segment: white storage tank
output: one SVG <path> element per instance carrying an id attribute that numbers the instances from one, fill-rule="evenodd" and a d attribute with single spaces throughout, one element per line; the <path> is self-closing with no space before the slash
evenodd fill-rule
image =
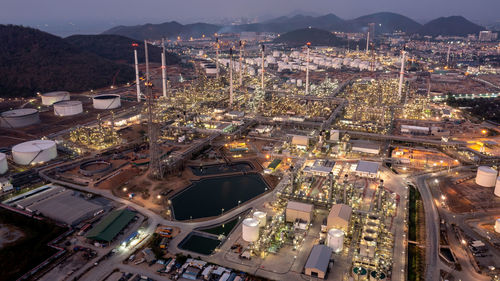
<path id="1" fill-rule="evenodd" d="M 344 238 L 344 233 L 342 230 L 333 228 L 328 231 L 327 238 L 327 246 L 331 248 L 335 253 L 337 253 L 341 252 L 343 248 Z"/>
<path id="2" fill-rule="evenodd" d="M 66 101 L 61 101 L 53 104 L 54 110 L 54 114 L 58 116 L 70 116 L 82 113 L 83 111 L 82 101 L 72 101 L 68 100 Z"/>
<path id="3" fill-rule="evenodd" d="M 475 181 L 478 185 L 485 187 L 494 187 L 497 179 L 497 174 L 498 174 L 496 170 L 490 167 L 484 166 L 480 166 L 477 171 L 477 173 Z"/>
<path id="4" fill-rule="evenodd" d="M 500 177 L 498 177 L 496 181 L 496 183 L 494 193 L 496 196 L 500 197 Z"/>
<path id="5" fill-rule="evenodd" d="M 4 153 L 0 153 L 0 174 L 4 174 L 8 169 L 8 165 L 6 155 Z"/>
<path id="6" fill-rule="evenodd" d="M 49 161 L 57 157 L 57 150 L 56 143 L 51 140 L 33 140 L 15 145 L 12 149 L 12 154 L 14 162 L 20 165 L 38 164 Z"/>
<path id="7" fill-rule="evenodd" d="M 303 83 L 304 82 L 300 79 L 297 79 L 297 85 L 298 87 L 302 87 Z"/>
<path id="8" fill-rule="evenodd" d="M 256 219 L 259 223 L 259 227 L 262 227 L 266 225 L 267 221 L 267 216 L 265 212 L 260 211 L 256 211 L 255 213 L 254 211 L 253 218 Z"/>
<path id="9" fill-rule="evenodd" d="M 0 126 L 6 128 L 18 128 L 27 126 L 35 124 L 40 122 L 39 114 L 38 110 L 30 108 L 25 108 L 21 109 L 16 109 L 4 112 L 1 115 L 0 122 Z"/>
<path id="10" fill-rule="evenodd" d="M 102 110 L 109 109 L 115 109 L 121 106 L 120 95 L 114 94 L 105 94 L 101 95 L 98 95 L 93 97 L 93 105 L 95 109 L 104 109 Z"/>
<path id="11" fill-rule="evenodd" d="M 63 101 L 70 100 L 70 93 L 66 91 L 53 91 L 55 92 L 50 92 L 41 94 L 41 100 L 43 105 L 49 106 L 57 102 Z"/>
<path id="12" fill-rule="evenodd" d="M 242 239 L 248 242 L 254 242 L 258 240 L 259 234 L 259 221 L 253 218 L 247 218 L 243 220 L 242 227 Z"/>
<path id="13" fill-rule="evenodd" d="M 497 233 L 500 233 L 500 218 L 496 219 L 494 228 Z"/>

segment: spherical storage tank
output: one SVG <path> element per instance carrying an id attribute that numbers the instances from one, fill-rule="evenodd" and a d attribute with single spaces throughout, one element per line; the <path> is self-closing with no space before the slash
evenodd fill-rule
<path id="1" fill-rule="evenodd" d="M 328 231 L 327 240 L 327 246 L 331 248 L 334 252 L 338 253 L 338 252 L 342 251 L 343 247 L 344 237 L 344 232 L 341 230 L 332 228 Z"/>
<path id="2" fill-rule="evenodd" d="M 4 174 L 7 171 L 8 167 L 6 155 L 4 153 L 0 153 L 0 174 Z"/>
<path id="3" fill-rule="evenodd" d="M 54 110 L 54 114 L 58 116 L 70 116 L 82 113 L 83 111 L 82 101 L 61 101 L 53 104 Z"/>
<path id="4" fill-rule="evenodd" d="M 94 97 L 93 98 L 93 105 L 95 109 L 113 109 L 117 108 L 121 106 L 120 95 L 112 94 L 104 94 L 102 95 L 98 95 Z"/>
<path id="5" fill-rule="evenodd" d="M 57 151 L 56 142 L 49 140 L 33 140 L 15 145 L 12 149 L 12 154 L 14 162 L 20 165 L 24 165 L 35 164 L 46 162 L 51 160 L 57 157 Z"/>
<path id="6" fill-rule="evenodd" d="M 497 171 L 490 167 L 484 166 L 480 166 L 477 171 L 477 173 L 475 181 L 478 185 L 485 187 L 494 187 L 496 182 L 497 176 Z"/>
<path id="7" fill-rule="evenodd" d="M 27 126 L 35 124 L 40 122 L 38 110 L 30 108 L 24 108 L 22 109 L 16 109 L 4 112 L 1 115 L 0 122 L 0 126 L 6 128 L 18 128 Z"/>
<path id="8" fill-rule="evenodd" d="M 500 233 L 500 218 L 498 219 L 496 219 L 494 228 L 497 233 Z"/>
<path id="9" fill-rule="evenodd" d="M 242 226 L 242 239 L 248 242 L 253 242 L 257 241 L 259 234 L 259 221 L 253 218 L 247 218 L 243 221 Z"/>
<path id="10" fill-rule="evenodd" d="M 70 100 L 70 93 L 65 91 L 56 91 L 54 92 L 50 92 L 41 94 L 41 98 L 43 106 L 44 105 L 49 106 L 57 102 L 68 100 Z"/>
<path id="11" fill-rule="evenodd" d="M 496 183 L 494 193 L 496 196 L 500 197 L 500 178 L 499 176 L 496 180 Z"/>
<path id="12" fill-rule="evenodd" d="M 267 221 L 267 217 L 265 212 L 257 211 L 255 213 L 254 211 L 253 218 L 256 219 L 259 223 L 259 227 L 262 227 L 266 225 Z"/>

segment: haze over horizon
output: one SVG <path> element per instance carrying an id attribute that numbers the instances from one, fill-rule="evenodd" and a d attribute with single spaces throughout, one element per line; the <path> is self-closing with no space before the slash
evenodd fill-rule
<path id="1" fill-rule="evenodd" d="M 4 2 L 3 8 L 0 12 L 0 24 L 15 24 L 31 26 L 59 35 L 65 36 L 76 33 L 99 33 L 116 25 L 132 25 L 150 23 L 158 23 L 175 20 L 184 23 L 202 22 L 219 23 L 224 19 L 245 17 L 265 20 L 274 17 L 293 14 L 308 14 L 321 15 L 332 13 L 344 19 L 350 19 L 377 12 L 393 12 L 402 14 L 422 23 L 442 16 L 461 15 L 478 24 L 484 24 L 500 22 L 500 17 L 497 12 L 500 8 L 500 0 L 480 0 L 476 1 L 456 0 L 423 0 L 419 1 L 403 0 L 337 0 L 333 1 L 321 0 L 308 1 L 296 0 L 253 1 L 203 0 L 178 1 L 174 0 L 148 0 L 144 1 L 118 0 L 108 0 L 104 2 L 95 0 L 81 1 L 77 2 L 60 0 L 37 1 L 33 0 L 21 0 Z"/>

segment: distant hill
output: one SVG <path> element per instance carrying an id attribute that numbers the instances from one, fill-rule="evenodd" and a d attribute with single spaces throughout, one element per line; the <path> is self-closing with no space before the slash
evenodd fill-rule
<path id="1" fill-rule="evenodd" d="M 158 39 L 165 38 L 174 39 L 180 36 L 184 39 L 191 37 L 200 37 L 204 34 L 208 36 L 217 32 L 221 27 L 216 25 L 204 23 L 198 23 L 183 25 L 175 21 L 158 24 L 148 24 L 132 26 L 117 26 L 102 33 L 105 34 L 111 34 L 120 35 L 138 40 L 151 39 Z"/>
<path id="2" fill-rule="evenodd" d="M 61 38 L 32 28 L 10 25 L 0 25 L 0 75 L 0 97 L 27 96 L 32 96 L 37 92 L 43 92 L 56 90 L 81 91 L 98 88 L 111 85 L 114 78 L 116 85 L 133 80 L 135 72 L 131 66 L 116 63 L 92 53 L 81 50 L 66 42 Z"/>
<path id="3" fill-rule="evenodd" d="M 409 33 L 413 33 L 423 26 L 415 21 L 405 16 L 399 14 L 387 12 L 382 12 L 364 16 L 348 21 L 348 27 L 350 30 L 355 32 L 366 31 L 369 23 L 375 23 L 375 33 L 391 33 L 395 31 L 403 31 Z"/>
<path id="4" fill-rule="evenodd" d="M 275 39 L 274 43 L 285 43 L 292 46 L 295 45 L 305 45 L 308 41 L 314 46 L 341 46 L 345 45 L 344 40 L 335 36 L 335 35 L 328 31 L 320 29 L 314 28 L 306 28 L 288 32 L 283 34 L 279 37 Z"/>
<path id="5" fill-rule="evenodd" d="M 422 26 L 417 32 L 418 34 L 423 35 L 436 36 L 440 35 L 455 36 L 465 36 L 469 34 L 476 34 L 485 29 L 484 27 L 477 25 L 473 23 L 461 16 L 451 16 L 449 17 L 441 17 L 437 19 L 431 21 Z"/>
<path id="6" fill-rule="evenodd" d="M 138 43 L 138 59 L 139 63 L 145 62 L 144 45 L 143 41 L 139 41 L 118 35 L 74 35 L 63 39 L 67 42 L 79 48 L 84 51 L 94 53 L 100 56 L 114 61 L 123 62 L 130 64 L 134 63 L 133 47 L 132 46 L 133 43 Z M 161 63 L 161 53 L 162 51 L 160 47 L 150 45 L 148 48 L 149 58 L 150 62 L 156 62 Z M 180 58 L 174 53 L 166 52 L 166 60 L 167 64 L 176 64 L 180 62 Z"/>

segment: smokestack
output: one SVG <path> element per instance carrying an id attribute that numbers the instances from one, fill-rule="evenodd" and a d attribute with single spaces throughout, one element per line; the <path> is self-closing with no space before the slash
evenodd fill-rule
<path id="1" fill-rule="evenodd" d="M 216 46 L 215 44 L 216 50 L 216 78 L 219 79 L 219 40 L 216 34 Z"/>
<path id="2" fill-rule="evenodd" d="M 307 53 L 306 70 L 306 87 L 305 94 L 308 95 L 309 93 L 309 70 L 310 52 L 310 47 L 311 43 L 309 42 L 306 44 L 307 48 Z"/>
<path id="3" fill-rule="evenodd" d="M 367 34 L 366 48 L 366 52 L 368 55 L 369 49 L 370 36 L 370 32 L 369 30 Z"/>
<path id="4" fill-rule="evenodd" d="M 132 45 L 134 48 L 135 67 L 136 79 L 137 100 L 137 102 L 140 102 L 140 82 L 139 75 L 138 60 L 137 49 L 138 45 L 137 43 L 133 43 Z"/>
<path id="5" fill-rule="evenodd" d="M 242 85 L 242 74 L 243 76 L 242 69 L 242 53 L 243 43 L 240 39 L 239 44 L 239 75 L 239 80 L 240 88 Z"/>
<path id="6" fill-rule="evenodd" d="M 148 49 L 148 44 L 146 40 L 144 40 L 145 46 L 145 52 L 146 68 L 146 80 L 148 83 L 150 79 L 149 72 L 149 66 Z"/>
<path id="7" fill-rule="evenodd" d="M 451 45 L 449 45 L 447 53 L 446 64 L 447 67 L 449 67 L 449 61 L 450 57 Z"/>
<path id="8" fill-rule="evenodd" d="M 164 39 L 162 39 L 162 46 L 163 48 L 161 56 L 162 68 L 162 83 L 163 93 L 163 97 L 166 97 L 167 95 L 167 89 L 166 70 L 166 63 L 165 50 Z"/>
<path id="9" fill-rule="evenodd" d="M 233 48 L 231 47 L 229 51 L 230 53 L 230 59 L 229 63 L 230 73 L 230 95 L 229 104 L 231 108 L 233 104 L 233 68 Z"/>
<path id="10" fill-rule="evenodd" d="M 262 65 L 261 74 L 261 87 L 264 92 L 264 61 L 265 63 L 264 59 L 265 47 L 263 43 L 261 46 Z"/>
<path id="11" fill-rule="evenodd" d="M 406 51 L 403 50 L 402 52 L 401 65 L 400 74 L 399 85 L 398 94 L 398 98 L 401 99 L 402 95 L 402 90 L 404 75 L 405 59 Z"/>

